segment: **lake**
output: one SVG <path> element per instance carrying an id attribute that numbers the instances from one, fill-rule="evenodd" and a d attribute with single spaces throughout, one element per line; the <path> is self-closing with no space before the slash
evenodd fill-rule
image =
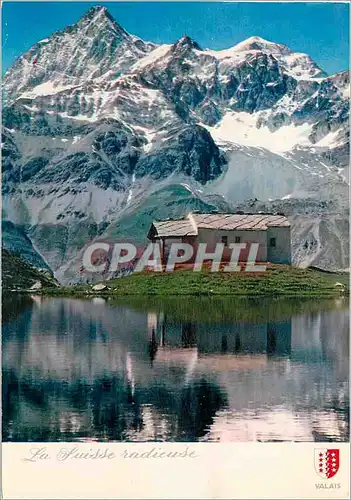
<path id="1" fill-rule="evenodd" d="M 3 441 L 195 441 L 218 442 L 279 441 L 349 441 L 349 315 L 347 299 L 317 300 L 217 298 L 132 298 L 106 299 L 99 297 L 87 299 L 59 298 L 11 294 L 3 297 L 3 324 L 2 339 Z"/>

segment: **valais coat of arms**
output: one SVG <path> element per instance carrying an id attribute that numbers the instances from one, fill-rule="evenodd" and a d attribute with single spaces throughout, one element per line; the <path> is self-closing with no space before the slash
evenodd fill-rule
<path id="1" fill-rule="evenodd" d="M 315 449 L 314 456 L 314 464 L 316 472 L 324 479 L 329 479 L 335 476 L 339 469 L 340 460 L 339 457 L 339 449 Z"/>

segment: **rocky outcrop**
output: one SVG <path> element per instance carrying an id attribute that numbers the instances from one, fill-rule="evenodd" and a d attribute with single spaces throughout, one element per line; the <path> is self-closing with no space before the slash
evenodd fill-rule
<path id="1" fill-rule="evenodd" d="M 29 264 L 17 255 L 7 251 L 6 249 L 2 249 L 2 287 L 3 291 L 11 290 L 13 291 L 30 290 L 37 291 L 44 287 L 49 288 L 57 287 L 58 285 L 57 281 L 51 277 L 48 273 L 43 270 L 39 270 Z"/>

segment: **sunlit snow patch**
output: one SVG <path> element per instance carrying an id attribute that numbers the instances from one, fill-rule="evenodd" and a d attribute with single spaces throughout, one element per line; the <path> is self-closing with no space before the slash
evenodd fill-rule
<path id="1" fill-rule="evenodd" d="M 257 128 L 257 121 L 258 115 L 241 112 L 238 113 L 228 112 L 224 116 L 220 123 L 214 127 L 205 126 L 210 132 L 215 141 L 219 142 L 224 141 L 251 147 L 262 147 L 275 153 L 279 153 L 289 151 L 298 146 L 310 146 L 311 143 L 308 137 L 312 131 L 312 125 L 307 123 L 297 126 L 293 124 L 281 127 L 277 130 L 272 132 L 266 127 Z"/>
<path id="2" fill-rule="evenodd" d="M 20 95 L 19 99 L 27 98 L 32 99 L 38 96 L 45 96 L 50 95 L 67 90 L 73 88 L 70 84 L 70 86 L 55 85 L 52 81 L 49 81 L 36 86 L 29 92 L 24 93 Z"/>

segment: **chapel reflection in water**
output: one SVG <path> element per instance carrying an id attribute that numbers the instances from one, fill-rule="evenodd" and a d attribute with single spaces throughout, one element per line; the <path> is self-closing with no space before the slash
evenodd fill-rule
<path id="1" fill-rule="evenodd" d="M 214 441 L 291 440 L 347 440 L 349 427 L 348 406 L 348 312 L 343 305 L 279 302 L 272 305 L 251 301 L 226 300 L 208 301 L 189 299 L 185 302 L 120 303 L 71 299 L 40 299 L 27 297 L 5 303 L 3 339 L 3 433 L 5 441 L 105 440 L 124 441 L 183 441 L 206 440 Z"/>

